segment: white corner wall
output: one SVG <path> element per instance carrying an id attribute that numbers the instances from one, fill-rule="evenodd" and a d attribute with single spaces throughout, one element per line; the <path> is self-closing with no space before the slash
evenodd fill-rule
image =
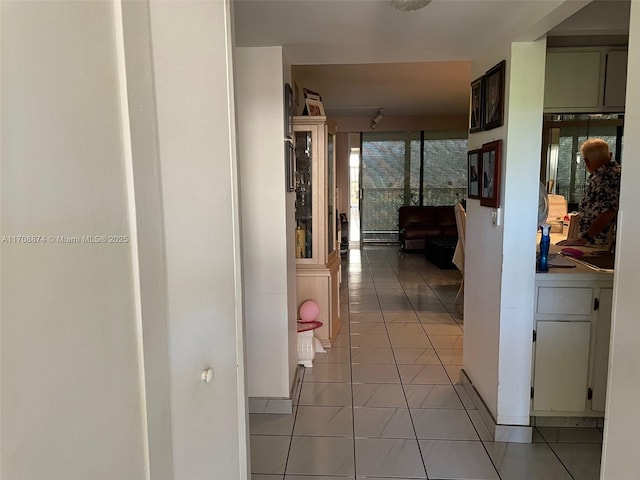
<path id="1" fill-rule="evenodd" d="M 167 278 L 165 255 L 166 246 L 164 233 L 162 185 L 159 164 L 158 139 L 153 68 L 151 54 L 151 36 L 149 20 L 149 2 L 129 2 L 122 3 L 122 38 L 126 76 L 126 90 L 129 106 L 128 111 L 131 146 L 131 170 L 135 194 L 137 238 L 137 256 L 139 270 L 141 326 L 142 330 L 144 373 L 149 459 L 149 477 L 155 480 L 173 480 L 173 470 L 169 343 L 168 327 Z"/>
<path id="2" fill-rule="evenodd" d="M 464 368 L 498 424 L 529 425 L 529 400 L 531 353 L 531 336 L 535 273 L 535 225 L 537 216 L 539 164 L 542 123 L 546 39 L 535 42 L 513 43 L 503 55 L 477 61 L 472 64 L 474 80 L 502 59 L 506 59 L 505 112 L 504 126 L 498 128 L 469 135 L 469 149 L 481 148 L 482 144 L 502 138 L 501 192 L 500 225 L 493 227 L 491 217 L 492 208 L 480 206 L 480 200 L 468 199 L 467 204 L 467 248 L 465 254 L 465 297 Z"/>
<path id="3" fill-rule="evenodd" d="M 542 127 L 546 49 L 546 38 L 535 42 L 513 43 L 511 47 L 511 60 L 507 69 L 510 86 L 508 96 L 509 113 L 507 126 L 508 138 L 505 154 L 503 220 L 504 225 L 502 278 L 501 295 L 497 423 L 507 425 L 529 425 L 533 318 L 535 287 L 535 253 Z"/>
<path id="4" fill-rule="evenodd" d="M 1 401 L 1 428 L 0 478 L 25 480 L 90 478 L 100 480 L 148 478 L 145 448 L 143 388 L 141 382 L 131 243 L 67 243 L 62 237 L 117 235 L 131 237 L 121 97 L 113 3 L 109 2 L 2 2 L 0 37 L 2 71 L 0 177 L 1 204 L 0 229 L 3 238 L 22 235 L 45 236 L 33 244 L 9 241 L 0 243 Z"/>
<path id="5" fill-rule="evenodd" d="M 287 282 L 289 326 L 288 333 L 289 363 L 289 385 L 292 386 L 295 379 L 298 366 L 297 361 L 297 313 L 298 309 L 297 302 L 297 284 L 295 250 L 295 237 L 285 232 L 287 267 Z M 286 232 L 294 232 L 296 227 L 295 210 L 296 194 L 289 191 L 286 195 Z M 282 67 L 283 71 L 284 81 L 293 87 L 291 77 L 291 62 L 287 53 L 287 49 L 283 47 L 283 62 Z M 295 102 L 293 110 L 295 111 Z"/>
<path id="6" fill-rule="evenodd" d="M 284 98 L 283 55 L 281 47 L 235 48 L 235 59 L 241 214 L 241 225 L 244 278 L 249 397 L 287 398 L 290 394 L 295 368 L 296 312 L 289 307 L 290 299 L 296 296 L 289 283 L 292 274 L 295 282 L 295 265 L 291 268 L 294 251 L 288 234 L 293 231 L 289 217 L 293 215 L 292 193 L 286 193 L 284 150 Z"/>
<path id="7" fill-rule="evenodd" d="M 640 298 L 637 287 L 640 276 L 640 251 L 637 246 L 640 235 L 640 217 L 637 212 L 640 196 L 636 183 L 640 177 L 640 164 L 637 157 L 640 150 L 640 138 L 637 134 L 640 130 L 640 31 L 640 2 L 631 2 L 631 8 L 627 78 L 627 91 L 625 111 L 625 142 L 622 160 L 622 174 L 614 282 L 614 297 L 608 384 L 603 453 L 600 478 L 608 480 L 625 480 L 637 477 L 640 470 L 640 457 L 637 453 L 637 446 L 640 442 L 640 416 L 637 409 L 640 404 L 640 325 L 638 315 L 640 308 Z"/>
<path id="8" fill-rule="evenodd" d="M 237 161 L 230 0 L 197 2 L 148 1 L 158 144 L 158 168 L 161 176 L 166 275 L 170 371 L 170 390 L 173 475 L 175 479 L 246 479 L 248 474 L 247 410 L 246 405 L 242 279 L 240 257 Z M 212 369 L 213 375 L 210 383 L 202 382 L 202 373 Z"/>
<path id="9" fill-rule="evenodd" d="M 467 199 L 467 208 L 465 267 L 464 318 L 465 319 L 463 357 L 464 369 L 493 416 L 497 418 L 498 392 L 498 369 L 500 341 L 500 319 L 503 236 L 504 222 L 497 226 L 492 226 L 491 215 L 492 209 L 480 205 L 480 200 Z M 501 139 L 503 140 L 503 153 L 507 147 L 506 128 L 509 116 L 508 94 L 510 85 L 509 77 L 507 73 L 505 91 L 505 122 L 503 126 L 492 130 L 470 134 L 468 138 L 468 150 L 481 148 L 482 144 Z M 507 70 L 510 64 L 509 51 L 506 46 L 504 52 L 494 52 L 490 58 L 478 59 L 472 63 L 472 80 L 481 77 L 484 72 L 503 59 L 507 59 Z M 504 181 L 502 181 L 501 198 L 501 205 L 504 206 Z M 506 164 L 503 158 L 501 176 L 504 180 Z"/>

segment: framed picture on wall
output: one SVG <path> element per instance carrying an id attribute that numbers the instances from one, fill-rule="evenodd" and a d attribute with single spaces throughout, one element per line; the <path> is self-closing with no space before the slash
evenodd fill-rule
<path id="1" fill-rule="evenodd" d="M 287 83 L 284 88 L 284 113 L 285 139 L 293 139 L 293 91 L 291 85 Z"/>
<path id="2" fill-rule="evenodd" d="M 480 198 L 482 162 L 482 149 L 477 149 L 468 152 L 468 179 L 467 198 L 478 199 Z"/>
<path id="3" fill-rule="evenodd" d="M 504 60 L 485 73 L 484 80 L 484 122 L 483 130 L 489 130 L 503 125 L 504 119 L 504 101 L 505 79 L 505 71 L 506 63 Z"/>
<path id="4" fill-rule="evenodd" d="M 470 102 L 470 121 L 469 132 L 471 133 L 479 131 L 482 129 L 483 121 L 483 76 L 471 83 Z"/>
<path id="5" fill-rule="evenodd" d="M 500 204 L 500 182 L 501 160 L 501 139 L 482 145 L 481 169 L 482 175 L 481 183 L 479 187 L 481 193 L 480 198 L 482 206 L 486 206 L 494 208 L 499 208 Z"/>
<path id="6" fill-rule="evenodd" d="M 295 191 L 295 168 L 296 170 L 295 160 L 294 143 L 293 139 L 285 139 L 285 160 L 286 182 L 286 191 L 291 192 Z"/>

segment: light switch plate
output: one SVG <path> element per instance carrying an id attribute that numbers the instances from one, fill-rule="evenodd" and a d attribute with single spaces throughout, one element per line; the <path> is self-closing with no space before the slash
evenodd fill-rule
<path id="1" fill-rule="evenodd" d="M 499 208 L 497 209 L 493 209 L 491 212 L 491 219 L 492 225 L 496 227 L 501 225 L 500 224 L 500 210 Z"/>

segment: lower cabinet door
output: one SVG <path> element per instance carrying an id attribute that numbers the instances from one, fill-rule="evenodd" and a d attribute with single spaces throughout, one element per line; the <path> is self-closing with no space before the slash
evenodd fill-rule
<path id="1" fill-rule="evenodd" d="M 577 412 L 586 410 L 588 372 L 591 322 L 587 321 L 537 321 L 537 337 L 535 347 L 533 411 L 561 412 Z"/>
<path id="2" fill-rule="evenodd" d="M 594 357 L 593 366 L 594 370 L 592 387 L 593 389 L 592 410 L 598 412 L 604 412 L 605 408 L 607 379 L 608 375 L 611 320 L 613 288 L 601 288 L 599 294 L 599 308 L 596 326 L 596 332 Z"/>

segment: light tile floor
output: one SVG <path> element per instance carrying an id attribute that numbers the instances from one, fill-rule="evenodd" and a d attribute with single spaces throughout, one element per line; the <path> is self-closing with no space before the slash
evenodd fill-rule
<path id="1" fill-rule="evenodd" d="M 439 270 L 417 253 L 402 253 L 395 247 L 368 247 L 363 250 L 350 250 L 348 260 L 343 261 L 344 279 L 342 285 L 342 330 L 333 348 L 315 358 L 313 368 L 305 369 L 299 398 L 292 415 L 252 414 L 250 419 L 252 480 L 279 480 L 410 479 L 595 480 L 599 478 L 602 431 L 598 428 L 565 428 L 541 427 L 534 430 L 534 443 L 522 444 L 493 442 L 472 403 L 458 382 L 462 359 L 463 324 L 461 300 L 456 298 L 461 275 L 455 270 Z"/>

